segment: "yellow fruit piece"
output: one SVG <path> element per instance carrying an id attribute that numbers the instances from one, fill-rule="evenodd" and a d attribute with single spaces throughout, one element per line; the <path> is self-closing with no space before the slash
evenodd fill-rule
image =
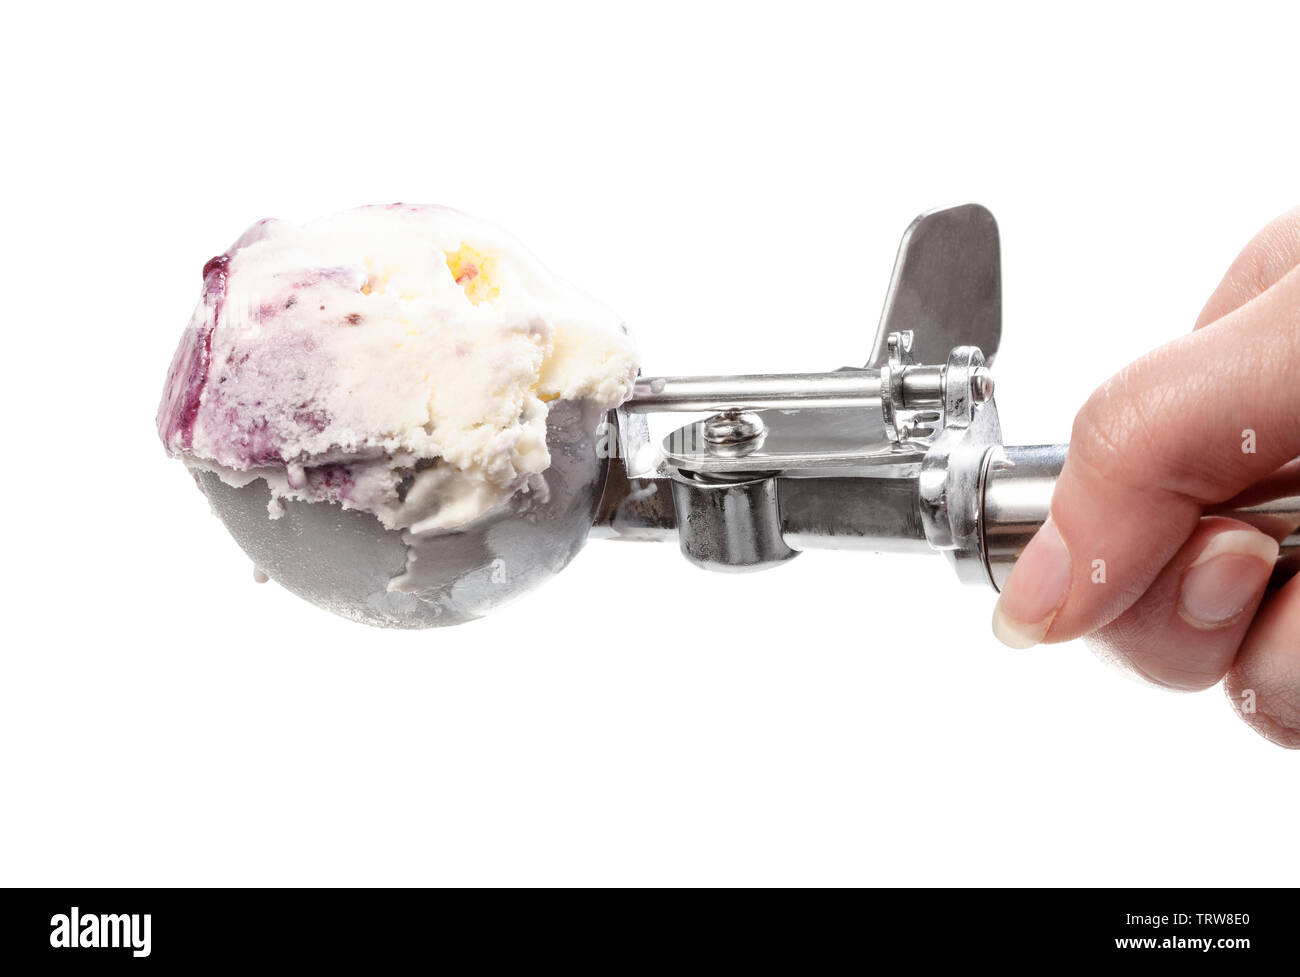
<path id="1" fill-rule="evenodd" d="M 466 295 L 474 305 L 495 300 L 500 295 L 500 287 L 496 280 L 496 259 L 492 256 L 483 254 L 467 244 L 462 244 L 456 252 L 445 252 L 446 262 L 457 284 L 461 285 Z"/>

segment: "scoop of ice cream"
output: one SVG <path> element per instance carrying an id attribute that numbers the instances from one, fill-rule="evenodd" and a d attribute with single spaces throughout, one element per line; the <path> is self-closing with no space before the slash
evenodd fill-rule
<path id="1" fill-rule="evenodd" d="M 333 502 L 376 515 L 385 526 L 425 533 L 463 526 L 523 491 L 545 491 L 538 477 L 551 463 L 546 439 L 548 404 L 561 400 L 612 408 L 629 396 L 637 368 L 633 342 L 616 314 L 548 271 L 508 235 L 494 225 L 442 207 L 398 205 L 361 208 L 302 224 L 263 220 L 205 266 L 202 295 L 171 366 L 158 416 L 158 429 L 168 452 L 239 487 L 262 477 L 271 489 L 271 517 L 285 500 Z"/>

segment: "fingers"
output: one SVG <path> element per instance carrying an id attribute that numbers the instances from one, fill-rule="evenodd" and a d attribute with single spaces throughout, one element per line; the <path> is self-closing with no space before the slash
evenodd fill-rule
<path id="1" fill-rule="evenodd" d="M 1050 520 L 1031 541 L 1006 582 L 995 616 L 997 634 L 1017 645 L 1076 638 L 1113 621 L 1133 605 L 1190 538 L 1205 507 L 1225 501 L 1300 455 L 1300 387 L 1295 378 L 1300 356 L 1300 268 L 1292 269 L 1264 292 L 1217 321 L 1146 356 L 1103 385 L 1076 418 L 1069 453 L 1054 492 Z"/>
<path id="2" fill-rule="evenodd" d="M 1104 657 L 1123 664 L 1152 682 L 1178 690 L 1199 690 L 1217 683 L 1229 669 L 1251 625 L 1251 619 L 1264 595 L 1279 550 L 1278 541 L 1244 523 L 1221 517 L 1206 517 L 1145 593 L 1128 610 L 1089 638 L 1089 642 Z"/>
<path id="3" fill-rule="evenodd" d="M 1225 683 L 1225 691 L 1242 718 L 1264 737 L 1277 744 L 1292 749 L 1300 749 L 1300 576 L 1296 576 L 1268 598 L 1257 614 Z"/>
<path id="4" fill-rule="evenodd" d="M 1269 289 L 1292 269 L 1300 265 L 1300 206 L 1273 221 L 1252 240 L 1236 259 L 1198 317 L 1195 328 L 1199 329 L 1230 313 Z"/>

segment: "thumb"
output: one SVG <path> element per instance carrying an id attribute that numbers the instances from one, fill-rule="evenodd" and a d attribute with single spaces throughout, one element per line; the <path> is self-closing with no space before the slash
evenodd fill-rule
<path id="1" fill-rule="evenodd" d="M 1257 234 L 1236 258 L 1203 309 L 1194 328 L 1200 329 L 1237 309 L 1269 288 L 1300 263 L 1300 207 L 1296 207 L 1273 221 Z"/>

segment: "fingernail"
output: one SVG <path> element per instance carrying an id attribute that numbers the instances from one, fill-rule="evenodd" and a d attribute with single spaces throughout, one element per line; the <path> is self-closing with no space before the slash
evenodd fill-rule
<path id="1" fill-rule="evenodd" d="M 1178 609 L 1180 616 L 1190 624 L 1201 629 L 1217 629 L 1231 624 L 1256 599 L 1267 583 L 1279 551 L 1279 545 L 1273 538 L 1254 530 L 1232 530 L 1216 535 L 1183 574 Z"/>
<path id="2" fill-rule="evenodd" d="M 1031 540 L 1017 561 L 995 608 L 993 620 L 993 634 L 1008 647 L 1019 649 L 1032 647 L 1043 639 L 1067 596 L 1071 579 L 1070 557 L 1064 541 L 1050 518 Z"/>

